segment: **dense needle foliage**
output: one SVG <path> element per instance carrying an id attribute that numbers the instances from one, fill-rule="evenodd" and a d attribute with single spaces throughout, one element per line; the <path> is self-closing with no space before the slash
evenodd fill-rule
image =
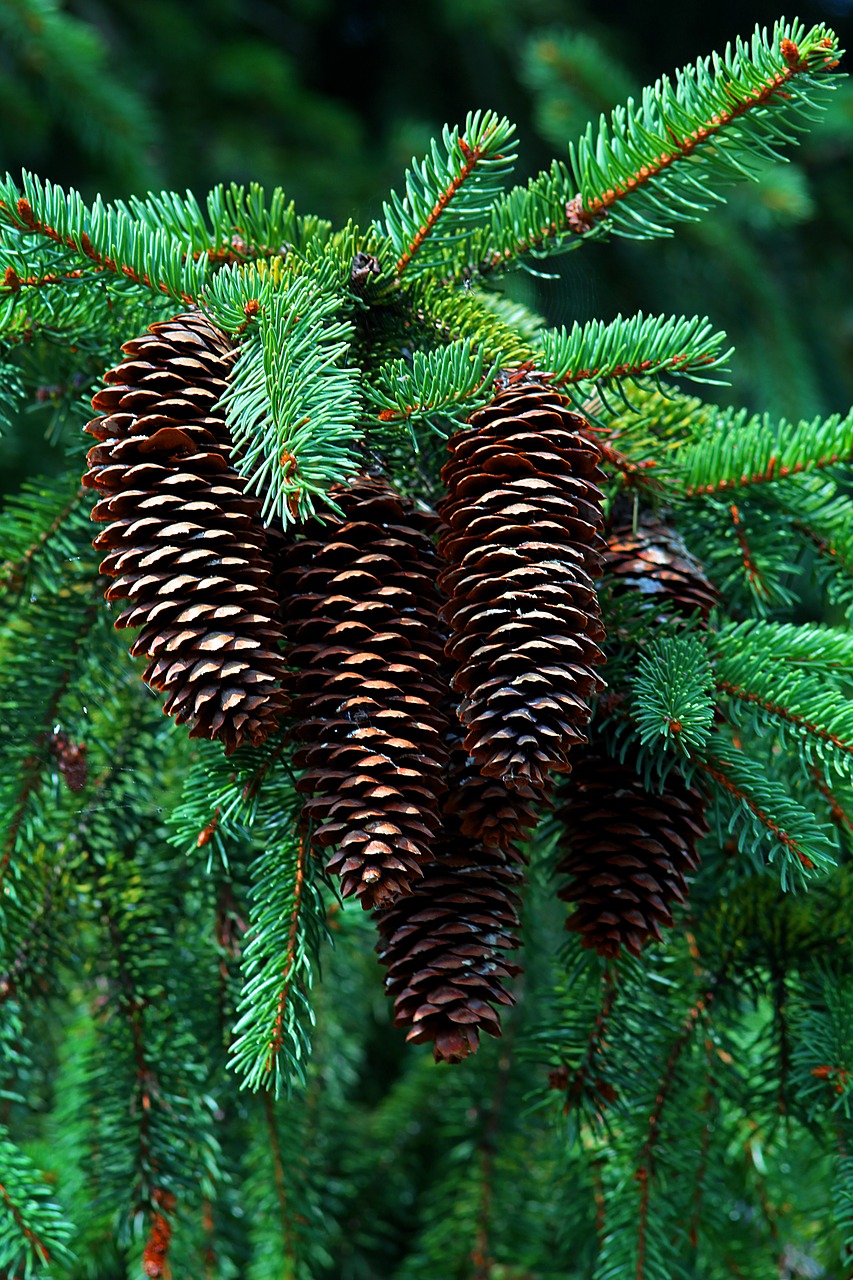
<path id="1" fill-rule="evenodd" d="M 443 131 L 397 183 L 373 223 L 337 225 L 253 184 L 92 200 L 27 171 L 0 183 L 0 410 L 18 434 L 28 403 L 50 401 L 70 458 L 64 474 L 31 479 L 0 517 L 0 888 L 0 1271 L 4 1276 L 401 1277 L 613 1277 L 845 1275 L 853 1252 L 849 864 L 853 809 L 851 414 L 798 421 L 715 404 L 685 384 L 721 384 L 736 357 L 716 319 L 646 312 L 552 327 L 520 301 L 515 281 L 597 241 L 669 239 L 782 159 L 837 91 L 840 48 L 832 30 L 783 21 L 636 94 L 581 132 L 560 159 L 513 187 L 514 126 L 485 108 Z M 102 108 L 142 128 L 121 98 Z"/>

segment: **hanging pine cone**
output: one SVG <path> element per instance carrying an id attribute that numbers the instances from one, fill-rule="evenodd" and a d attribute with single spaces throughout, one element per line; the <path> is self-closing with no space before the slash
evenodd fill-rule
<path id="1" fill-rule="evenodd" d="M 197 311 L 151 326 L 147 335 L 124 344 L 127 359 L 105 376 L 108 387 L 95 395 L 92 406 L 100 415 L 85 427 L 100 443 L 90 450 L 84 484 L 103 494 L 91 517 L 110 524 L 95 540 L 94 547 L 108 551 L 100 572 L 114 578 L 105 598 L 131 600 L 115 627 L 142 627 L 129 652 L 152 659 L 142 677 L 152 688 L 169 694 L 163 709 L 180 723 L 192 722 L 191 735 L 222 740 L 229 754 L 245 740 L 257 746 L 272 731 L 287 702 L 281 684 L 287 668 L 276 646 L 282 634 L 271 586 L 271 567 L 259 518 L 260 502 L 245 494 L 245 482 L 230 463 L 231 448 L 222 412 L 215 408 L 226 386 L 236 352 L 229 340 Z"/>
<path id="2" fill-rule="evenodd" d="M 632 521 L 621 521 L 607 535 L 607 548 L 604 559 L 604 568 L 611 576 L 611 587 L 614 593 L 637 592 L 644 598 L 668 604 L 676 613 L 686 618 L 698 614 L 705 622 L 711 610 L 718 602 L 717 592 L 706 576 L 700 563 L 688 550 L 679 532 L 673 527 L 650 513 L 640 516 L 635 532 Z"/>
<path id="3" fill-rule="evenodd" d="M 385 906 L 407 891 L 427 860 L 440 825 L 439 801 L 445 787 L 447 752 L 444 743 L 446 685 L 441 669 L 443 644 L 439 631 L 436 552 L 409 500 L 399 497 L 384 480 L 361 477 L 350 486 L 336 486 L 330 495 L 343 513 L 318 521 L 286 552 L 280 582 L 291 663 L 299 669 L 293 680 L 294 739 L 303 745 L 294 762 L 305 771 L 298 787 L 311 795 L 304 808 L 314 846 L 334 849 L 327 868 L 341 877 L 343 895 L 358 894 L 364 907 Z"/>
<path id="4" fill-rule="evenodd" d="M 638 956 L 649 939 L 662 940 L 661 927 L 672 926 L 672 903 L 685 901 L 688 872 L 698 867 L 697 842 L 707 831 L 704 797 L 674 769 L 669 772 L 661 795 L 646 791 L 630 756 L 623 764 L 611 758 L 597 746 L 586 751 L 574 765 L 559 816 L 565 827 L 565 852 L 556 871 L 570 880 L 558 891 L 561 898 L 575 905 L 566 927 L 581 934 L 584 946 L 615 958 L 623 948 Z"/>
<path id="5" fill-rule="evenodd" d="M 554 390 L 528 376 L 525 381 L 511 382 L 448 443 L 452 457 L 441 472 L 449 493 L 438 511 L 447 525 L 438 548 L 450 566 L 438 580 L 451 599 L 442 612 L 453 633 L 446 652 L 458 665 L 453 685 L 463 695 L 459 715 L 468 730 L 464 745 L 482 771 L 515 789 L 544 792 L 549 770 L 568 771 L 570 747 L 585 740 L 583 729 L 589 718 L 588 697 L 605 687 L 593 668 L 604 659 L 598 646 L 604 635 L 593 577 L 599 570 L 602 526 L 597 447 L 578 433 L 584 423 Z"/>
<path id="6" fill-rule="evenodd" d="M 433 1042 L 436 1061 L 458 1062 L 477 1050 L 481 1030 L 497 1037 L 502 1032 L 496 1007 L 514 1002 L 503 981 L 521 971 L 502 954 L 517 947 L 517 888 L 521 878 L 520 857 L 509 837 L 532 825 L 533 815 L 523 800 L 478 772 L 473 760 L 457 747 L 453 754 L 444 831 L 412 892 L 376 916 L 381 939 L 377 947 L 382 963 L 387 966 L 386 989 L 393 1000 L 395 1025 L 409 1027 L 407 1039 L 416 1043 Z M 501 815 L 500 840 L 495 838 L 496 828 L 490 824 L 484 829 L 492 844 L 467 837 L 462 830 L 491 808 Z"/>

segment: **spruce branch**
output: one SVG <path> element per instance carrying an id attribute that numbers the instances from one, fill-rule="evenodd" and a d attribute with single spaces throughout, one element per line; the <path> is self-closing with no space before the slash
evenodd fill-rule
<path id="1" fill-rule="evenodd" d="M 588 1031 L 585 1045 L 571 1042 L 568 1022 L 563 1021 L 564 1017 L 576 1023 L 579 1015 L 589 1015 L 591 1008 L 577 1009 L 577 1000 L 572 1001 L 572 1013 L 569 1015 L 569 1002 L 563 997 L 560 1002 L 566 1006 L 561 1012 L 559 1037 L 547 1029 L 534 1034 L 534 1039 L 548 1040 L 553 1055 L 560 1057 L 560 1065 L 550 1070 L 548 1076 L 549 1090 L 555 1090 L 564 1096 L 563 1113 L 567 1118 L 578 1112 L 570 1121 L 570 1137 L 576 1138 L 581 1123 L 588 1122 L 598 1129 L 604 1122 L 604 1113 L 617 1102 L 617 1090 L 612 1082 L 613 1064 L 609 1059 L 607 1041 L 610 1020 L 619 991 L 617 972 L 606 965 L 601 972 L 594 1017 Z M 576 1060 L 576 1066 L 566 1059 L 570 1056 Z"/>
<path id="2" fill-rule="evenodd" d="M 36 590 L 57 591 L 66 562 L 77 553 L 77 542 L 74 535 L 84 517 L 82 510 L 85 492 L 75 476 L 64 475 L 58 479 L 35 480 L 26 482 L 21 492 L 8 500 L 0 519 L 0 543 L 5 553 L 0 568 L 0 594 L 11 598 Z M 85 517 L 88 528 L 88 512 Z"/>
<path id="3" fill-rule="evenodd" d="M 277 518 L 285 525 L 310 517 L 333 483 L 345 481 L 356 471 L 361 411 L 358 383 L 360 372 L 347 363 L 353 330 L 349 323 L 338 318 L 341 299 L 321 276 L 301 275 L 287 281 L 273 274 L 226 271 L 219 274 L 225 285 L 233 286 L 229 297 L 224 288 L 209 292 L 205 301 L 215 318 L 230 320 L 229 329 L 238 315 L 250 323 L 243 337 L 231 381 L 222 403 L 236 451 L 235 463 L 262 500 L 262 520 Z"/>
<path id="4" fill-rule="evenodd" d="M 5 910 L 27 894 L 33 869 L 29 860 L 19 857 L 33 834 L 30 828 L 49 761 L 48 737 L 64 698 L 77 679 L 81 656 L 94 637 L 103 636 L 105 609 L 87 593 L 78 591 L 71 599 L 61 595 L 28 612 L 26 624 L 20 622 L 13 632 L 22 643 L 4 669 L 0 706 L 22 712 L 23 698 L 13 696 L 16 677 L 27 678 L 29 717 L 15 735 L 10 734 L 4 750 L 4 784 L 0 792 L 0 812 L 3 816 L 0 850 L 0 886 L 4 886 Z M 39 649 L 48 637 L 52 640 L 53 665 L 37 678 L 32 668 L 34 643 Z"/>
<path id="5" fill-rule="evenodd" d="M 227 759 L 208 746 L 185 783 L 182 801 L 172 816 L 172 842 L 195 857 L 214 840 L 226 867 L 238 855 L 249 862 L 251 893 L 249 924 L 241 959 L 243 982 L 229 1063 L 248 1087 L 289 1093 L 295 1081 L 304 1083 L 313 1017 L 309 996 L 321 941 L 325 934 L 326 907 L 321 888 L 319 869 L 309 854 L 308 844 L 298 832 L 298 799 L 284 754 L 284 741 L 269 740 L 260 748 L 243 748 Z"/>
<path id="6" fill-rule="evenodd" d="M 483 292 L 460 286 L 431 285 L 425 279 L 419 290 L 421 302 L 409 325 L 435 334 L 444 343 L 467 339 L 482 352 L 486 360 L 508 369 L 536 363 L 536 344 L 528 338 L 525 330 L 517 331 L 503 314 L 503 309 L 486 300 Z"/>
<path id="7" fill-rule="evenodd" d="M 541 365 L 552 373 L 554 382 L 562 387 L 581 384 L 581 393 L 589 394 L 592 388 L 584 385 L 620 381 L 627 384 L 666 372 L 699 381 L 714 382 L 711 371 L 722 368 L 732 349 L 722 350 L 727 335 L 714 329 L 708 319 L 678 317 L 644 316 L 641 312 L 624 320 L 620 313 L 613 322 L 593 321 L 583 325 L 576 322 L 571 329 L 550 330 L 545 333 L 541 345 Z"/>
<path id="8" fill-rule="evenodd" d="M 821 25 L 811 27 L 780 21 L 770 34 L 757 28 L 750 42 L 740 39 L 721 57 L 704 58 L 647 88 L 637 104 L 632 98 L 571 145 L 569 167 L 556 162 L 524 187 L 510 191 L 494 209 L 491 236 L 479 245 L 481 273 L 516 264 L 521 259 L 563 252 L 588 239 L 611 233 L 639 239 L 672 234 L 672 223 L 696 219 L 723 199 L 719 190 L 734 181 L 758 176 L 757 160 L 764 157 L 779 158 L 778 146 L 796 141 L 835 84 L 839 50 L 834 32 Z"/>
<path id="9" fill-rule="evenodd" d="M 691 1005 L 686 1014 L 678 1034 L 671 1048 L 658 1084 L 654 1106 L 649 1116 L 647 1135 L 640 1151 L 635 1177 L 639 1188 L 639 1199 L 636 1254 L 637 1258 L 637 1279 L 644 1280 L 649 1275 L 647 1254 L 649 1227 L 650 1195 L 655 1172 L 656 1152 L 661 1136 L 661 1124 L 665 1107 L 670 1100 L 681 1059 L 691 1044 L 699 1026 L 707 1020 L 709 1004 L 713 998 L 713 987 Z"/>
<path id="10" fill-rule="evenodd" d="M 737 504 L 732 503 L 729 508 L 736 539 L 741 553 L 743 572 L 750 589 L 760 601 L 766 602 L 770 600 L 772 592 L 765 582 L 757 563 L 749 542 L 742 513 Z"/>
<path id="11" fill-rule="evenodd" d="M 641 658 L 631 694 L 631 712 L 637 725 L 642 746 L 665 743 L 683 754 L 705 746 L 711 731 L 714 715 L 711 668 L 705 646 L 698 635 L 688 633 L 653 640 Z"/>
<path id="12" fill-rule="evenodd" d="M 54 1200 L 52 1190 L 37 1167 L 13 1142 L 6 1127 L 0 1126 L 0 1250 L 0 1265 L 8 1275 L 20 1275 L 23 1280 L 28 1280 L 44 1272 L 44 1268 L 51 1265 L 72 1266 L 75 1260 L 69 1247 L 75 1231 Z"/>
<path id="13" fill-rule="evenodd" d="M 760 672 L 767 664 L 786 664 L 799 671 L 817 676 L 839 676 L 850 677 L 853 673 L 853 635 L 838 627 L 814 623 L 788 623 L 750 619 L 743 622 L 725 622 L 715 631 L 708 633 L 707 640 L 713 657 L 717 663 L 733 662 L 739 664 L 742 673 L 745 667 Z M 786 674 L 784 670 L 778 673 L 783 680 Z"/>
<path id="14" fill-rule="evenodd" d="M 277 838 L 256 859 L 252 868 L 253 885 L 249 935 L 242 961 L 244 978 L 229 1065 L 242 1076 L 248 1088 L 290 1093 L 294 1083 L 304 1083 L 313 1016 L 308 998 L 321 940 L 325 931 L 325 905 L 319 891 L 318 877 L 305 840 L 293 828 Z"/>
<path id="15" fill-rule="evenodd" d="M 715 584 L 722 599 L 728 603 L 729 612 L 765 615 L 771 610 L 791 608 L 795 597 L 793 589 L 801 557 L 801 542 L 791 533 L 789 525 L 754 491 L 749 491 L 734 503 L 725 499 L 707 498 L 701 503 L 691 503 L 680 509 L 686 544 L 704 558 L 706 571 Z"/>
<path id="16" fill-rule="evenodd" d="M 797 801 L 780 782 L 768 775 L 758 763 L 718 735 L 712 741 L 712 750 L 697 764 L 727 805 L 730 816 L 730 829 L 737 840 L 739 849 L 759 868 L 763 867 L 764 852 L 770 864 L 777 863 L 782 890 L 801 888 L 810 876 L 827 872 L 835 864 L 835 843 L 813 813 Z"/>
<path id="17" fill-rule="evenodd" d="M 825 669 L 819 673 L 791 663 L 783 665 L 767 642 L 775 627 L 753 633 L 753 644 L 741 634 L 742 645 L 719 650 L 715 663 L 715 686 L 726 700 L 733 722 L 762 737 L 771 725 L 784 745 L 793 745 L 790 739 L 798 739 L 807 762 L 821 761 L 840 773 L 849 773 L 853 763 L 853 707 L 841 682 L 831 679 Z"/>
<path id="18" fill-rule="evenodd" d="M 487 219 L 494 200 L 515 160 L 513 145 L 514 125 L 490 111 L 469 113 L 461 134 L 458 127 L 443 129 L 441 145 L 434 141 L 429 154 L 421 162 L 414 159 L 405 176 L 405 194 L 402 198 L 394 191 L 383 207 L 386 228 L 397 259 L 393 272 L 400 278 L 405 272 L 410 278 L 430 269 L 440 268 L 449 275 L 457 275 L 468 261 L 468 244 L 473 228 Z"/>
<path id="19" fill-rule="evenodd" d="M 4 238 L 25 236 L 42 237 L 69 251 L 74 258 L 90 262 L 109 272 L 155 292 L 165 294 L 186 304 L 195 304 L 209 270 L 207 258 L 193 259 L 190 246 L 161 225 L 151 231 L 118 205 L 105 204 L 99 196 L 89 208 L 73 188 L 67 192 L 24 171 L 20 190 L 8 175 L 0 184 L 0 225 Z"/>
<path id="20" fill-rule="evenodd" d="M 849 461 L 853 453 L 853 411 L 844 417 L 836 413 L 827 419 L 802 420 L 795 425 L 783 419 L 773 422 L 768 414 L 751 416 L 744 410 L 723 410 L 708 433 L 680 450 L 676 462 L 679 484 L 687 496 L 711 495 L 751 486 L 770 484 L 807 472 Z"/>
<path id="21" fill-rule="evenodd" d="M 414 352 L 410 361 L 400 360 L 384 365 L 377 380 L 368 392 L 368 403 L 377 410 L 378 421 L 387 428 L 407 426 L 411 432 L 415 425 L 423 423 L 437 434 L 446 437 L 462 426 L 467 418 L 491 398 L 492 388 L 498 370 L 496 361 L 488 365 L 483 349 L 477 347 L 469 337 L 426 352 Z"/>
<path id="22" fill-rule="evenodd" d="M 853 606 L 853 503 L 834 480 L 824 475 L 806 474 L 767 489 L 768 495 L 779 517 L 791 521 L 793 530 L 804 539 L 808 547 L 817 553 L 814 572 L 817 583 L 828 592 L 829 598 L 849 612 Z"/>

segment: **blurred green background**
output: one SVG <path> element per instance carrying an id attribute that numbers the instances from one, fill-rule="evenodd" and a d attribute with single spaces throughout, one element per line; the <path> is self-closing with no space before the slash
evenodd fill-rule
<path id="1" fill-rule="evenodd" d="M 660 75 L 782 15 L 769 4 L 695 6 L 676 3 L 581 6 L 568 0 L 339 0 L 210 0 L 195 6 L 180 0 L 85 0 L 57 5 L 45 0 L 0 0 L 0 165 L 16 174 L 24 166 L 61 184 L 113 198 L 165 187 L 203 194 L 215 182 L 258 180 L 268 187 L 283 186 L 302 211 L 364 223 L 380 214 L 383 197 L 443 123 L 461 121 L 469 109 L 492 106 L 519 124 L 521 178 L 547 164 L 586 123 Z M 761 185 L 735 188 L 728 206 L 663 243 L 618 241 L 588 246 L 556 263 L 556 281 L 518 272 L 507 285 L 556 324 L 640 311 L 708 315 L 734 342 L 731 383 L 717 398 L 796 418 L 847 409 L 853 399 L 853 89 L 846 84 L 789 165 L 770 166 Z M 12 488 L 28 470 L 54 470 L 63 461 L 49 445 L 52 391 L 46 387 L 22 430 L 0 446 L 0 487 Z M 827 21 L 851 44 L 853 0 L 801 6 L 803 22 Z"/>

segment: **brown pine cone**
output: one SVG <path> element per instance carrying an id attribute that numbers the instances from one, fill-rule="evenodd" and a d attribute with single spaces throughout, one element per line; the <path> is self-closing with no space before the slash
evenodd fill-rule
<path id="1" fill-rule="evenodd" d="M 102 493 L 91 518 L 110 523 L 93 544 L 108 552 L 100 570 L 115 579 L 105 597 L 132 601 L 114 625 L 142 628 L 129 652 L 152 659 L 142 677 L 152 688 L 168 693 L 164 711 L 192 725 L 190 735 L 222 740 L 228 754 L 246 741 L 258 746 L 274 728 L 287 703 L 281 684 L 287 671 L 276 644 L 283 636 L 271 587 L 271 565 L 259 519 L 260 501 L 245 494 L 245 482 L 230 463 L 231 448 L 222 411 L 215 408 L 225 390 L 236 353 L 229 340 L 198 311 L 150 326 L 149 333 L 124 345 L 127 358 L 104 378 L 109 386 L 95 395 L 92 406 L 100 415 L 85 427 L 100 443 L 90 450 L 84 484 Z"/>
<path id="2" fill-rule="evenodd" d="M 567 408 L 564 399 L 541 382 L 529 378 L 509 384 L 448 443 L 452 457 L 441 472 L 449 493 L 438 510 L 447 526 L 438 548 L 449 564 L 438 581 L 450 598 L 442 613 L 453 633 L 446 652 L 458 665 L 453 684 L 463 695 L 459 715 L 468 732 L 464 744 L 482 772 L 521 792 L 545 793 L 549 771 L 569 771 L 571 747 L 586 740 L 583 731 L 590 715 L 588 698 L 605 687 L 594 669 L 604 658 L 598 646 L 604 635 L 593 578 L 599 572 L 602 528 L 597 446 L 579 433 L 584 421 Z"/>
<path id="3" fill-rule="evenodd" d="M 640 517 L 635 533 L 632 521 L 620 522 L 606 535 L 607 547 L 604 556 L 604 568 L 611 576 L 611 588 L 616 595 L 634 591 L 645 599 L 667 604 L 678 614 L 686 618 L 698 614 L 704 622 L 719 598 L 716 590 L 705 574 L 701 564 L 688 550 L 679 532 L 673 527 L 649 512 Z"/>
<path id="4" fill-rule="evenodd" d="M 583 945 L 615 958 L 623 947 L 637 957 L 649 939 L 662 940 L 661 927 L 672 927 L 672 903 L 684 901 L 688 890 L 687 874 L 698 866 L 697 842 L 708 830 L 704 815 L 706 798 L 675 769 L 669 772 L 661 795 L 646 791 L 630 756 L 623 764 L 609 757 L 597 745 L 581 755 L 574 765 L 559 815 L 565 827 L 564 854 L 558 866 L 558 875 L 571 877 L 557 895 L 575 906 L 566 927 L 581 934 Z"/>
<path id="5" fill-rule="evenodd" d="M 409 889 L 429 857 L 440 823 L 439 801 L 446 785 L 447 750 L 444 744 L 446 684 L 441 668 L 443 646 L 438 623 L 437 564 L 435 550 L 409 500 L 397 495 L 386 481 L 362 476 L 350 486 L 335 486 L 330 495 L 344 514 L 325 516 L 285 553 L 279 584 L 292 663 L 298 670 L 293 679 L 294 740 L 302 744 L 294 762 L 305 771 L 298 787 L 311 795 L 303 809 L 315 846 L 334 849 L 327 868 L 341 877 L 343 895 L 358 894 L 364 907 L 385 906 Z"/>
<path id="6" fill-rule="evenodd" d="M 457 748 L 454 753 L 445 811 L 445 831 L 411 893 L 376 915 L 381 938 L 376 950 L 387 969 L 386 988 L 394 1003 L 394 1025 L 410 1027 L 407 1039 L 416 1043 L 433 1042 L 436 1061 L 458 1062 L 477 1050 L 481 1030 L 497 1037 L 502 1032 L 496 1007 L 514 1002 L 503 981 L 521 971 L 502 954 L 515 948 L 521 858 L 508 836 L 521 833 L 534 819 L 522 799 L 480 774 L 471 758 Z M 463 835 L 463 827 L 472 826 L 476 815 L 491 809 L 502 816 L 499 829 L 489 822 L 484 829 L 492 844 Z"/>

